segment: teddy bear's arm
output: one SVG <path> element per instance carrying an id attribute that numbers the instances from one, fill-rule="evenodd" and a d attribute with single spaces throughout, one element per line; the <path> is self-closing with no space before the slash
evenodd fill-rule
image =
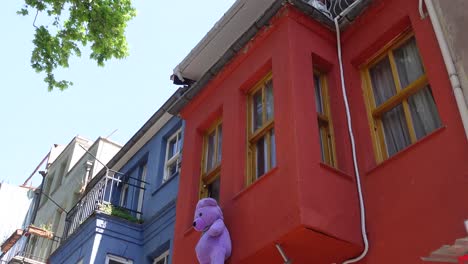
<path id="1" fill-rule="evenodd" d="M 221 235 L 221 234 L 225 228 L 225 226 L 223 220 L 219 219 L 215 221 L 208 230 L 207 233 L 210 236 L 217 236 Z"/>

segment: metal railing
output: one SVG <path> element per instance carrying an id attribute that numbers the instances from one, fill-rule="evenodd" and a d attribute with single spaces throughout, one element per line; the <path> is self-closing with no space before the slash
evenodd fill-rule
<path id="1" fill-rule="evenodd" d="M 147 183 L 139 179 L 123 174 L 109 170 L 108 170 L 105 176 L 100 179 L 84 196 L 82 196 L 75 206 L 67 213 L 63 235 L 61 241 L 63 244 L 79 227 L 83 223 L 96 211 L 102 211 L 105 213 L 109 213 L 105 208 L 113 208 L 125 213 L 130 217 L 138 220 L 142 218 L 142 213 L 139 208 L 140 196 L 143 197 L 145 189 L 144 185 Z M 126 186 L 126 191 L 122 192 L 124 190 L 123 186 Z M 127 202 L 123 203 L 124 198 Z"/>
<path id="2" fill-rule="evenodd" d="M 302 1 L 306 2 L 326 15 L 331 19 L 332 19 L 339 15 L 340 13 L 354 2 L 357 0 L 304 0 Z"/>
<path id="3" fill-rule="evenodd" d="M 30 263 L 32 259 L 35 262 L 45 263 L 48 261 L 44 258 L 42 258 L 34 255 L 30 253 L 23 251 L 21 251 L 17 253 L 8 263 Z"/>

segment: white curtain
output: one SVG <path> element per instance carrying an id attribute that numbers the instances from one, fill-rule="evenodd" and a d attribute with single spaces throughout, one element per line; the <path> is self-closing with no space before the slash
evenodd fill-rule
<path id="1" fill-rule="evenodd" d="M 394 56 L 400 81 L 401 87 L 402 89 L 406 88 L 409 84 L 417 79 L 424 74 L 424 69 L 421 62 L 414 37 L 404 45 L 398 49 L 394 51 Z"/>
<path id="2" fill-rule="evenodd" d="M 387 147 L 388 157 L 393 155 L 407 146 L 411 144 L 409 133 L 402 105 L 398 105 L 398 106 L 383 114 L 381 119 L 383 124 L 386 145 Z"/>
<path id="3" fill-rule="evenodd" d="M 411 113 L 413 124 L 415 129 L 416 137 L 419 139 L 441 126 L 441 123 L 437 109 L 429 85 L 414 95 L 409 98 L 408 102 L 410 106 Z"/>
<path id="4" fill-rule="evenodd" d="M 441 126 L 441 124 L 436 106 L 429 85 L 408 98 L 412 121 L 417 139 L 419 139 L 437 128 Z M 381 119 L 383 126 L 385 139 L 388 155 L 391 156 L 402 149 L 411 144 L 407 122 L 404 112 L 403 106 L 400 104 L 382 115 Z M 413 37 L 405 44 L 393 52 L 400 82 L 402 89 L 404 89 L 410 84 L 424 74 L 424 69 L 421 62 L 415 40 Z M 396 94 L 393 76 L 391 70 L 390 62 L 388 56 L 370 69 L 371 78 L 375 101 L 377 106 L 383 103 Z"/>
<path id="5" fill-rule="evenodd" d="M 441 126 L 438 112 L 429 86 L 427 86 L 417 93 L 409 98 L 408 101 L 410 108 L 413 125 L 415 129 L 416 137 L 419 139 Z M 402 89 L 403 89 L 424 74 L 424 70 L 414 38 L 413 38 L 400 48 L 394 51 L 394 55 L 397 68 Z"/>
<path id="6" fill-rule="evenodd" d="M 391 156 L 410 144 L 412 143 L 409 136 L 409 132 L 405 118 L 404 111 L 401 104 L 382 115 L 381 119 L 383 126 L 384 134 L 388 155 Z M 387 57 L 372 67 L 370 71 L 373 91 L 376 106 L 380 105 L 396 94 L 396 90 L 390 64 L 389 58 Z"/>
<path id="7" fill-rule="evenodd" d="M 370 71 L 371 78 L 374 97 L 376 106 L 380 105 L 396 94 L 396 89 L 394 83 L 389 60 L 387 56 L 386 58 L 381 61 L 371 68 Z"/>

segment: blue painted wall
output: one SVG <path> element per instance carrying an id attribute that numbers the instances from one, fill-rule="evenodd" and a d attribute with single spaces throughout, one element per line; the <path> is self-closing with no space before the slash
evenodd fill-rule
<path id="1" fill-rule="evenodd" d="M 56 251 L 50 257 L 48 262 L 52 263 L 76 264 L 79 260 L 83 259 L 83 263 L 105 263 L 106 254 L 109 254 L 133 260 L 134 263 L 142 263 L 142 226 L 138 224 L 132 223 L 126 220 L 100 213 L 96 213 L 85 221 L 75 233 Z"/>
<path id="2" fill-rule="evenodd" d="M 141 177 L 141 165 L 147 164 L 146 182 L 143 200 L 142 216 L 143 224 L 135 224 L 122 219 L 97 213 L 85 222 L 50 258 L 50 264 L 59 263 L 74 264 L 83 257 L 84 263 L 103 263 L 107 254 L 111 254 L 131 259 L 136 263 L 152 263 L 154 258 L 167 250 L 172 254 L 175 217 L 175 208 L 179 178 L 178 173 L 167 181 L 163 183 L 164 168 L 167 140 L 176 132 L 183 127 L 183 123 L 178 117 L 174 117 L 160 129 L 152 139 L 148 142 L 121 168 L 120 172 L 135 178 Z M 138 190 L 129 186 L 126 203 L 136 210 L 138 202 Z M 112 203 L 119 205 L 122 185 L 114 189 L 112 196 Z M 137 181 L 128 178 L 128 183 L 139 185 Z"/>
<path id="3" fill-rule="evenodd" d="M 178 174 L 167 181 L 163 183 L 164 167 L 166 156 L 166 150 L 167 140 L 180 129 L 183 128 L 183 122 L 175 116 L 164 126 L 159 131 L 148 143 L 144 145 L 120 171 L 135 178 L 139 178 L 141 164 L 146 162 L 147 166 L 146 184 L 145 189 L 143 206 L 142 210 L 143 214 L 143 253 L 144 259 L 142 263 L 152 263 L 152 259 L 158 256 L 165 251 L 172 248 L 172 241 L 174 232 L 175 214 L 175 208 L 179 178 Z M 134 193 L 129 190 L 129 198 Z M 135 198 L 133 202 L 136 209 Z M 137 198 L 137 195 L 132 196 Z"/>

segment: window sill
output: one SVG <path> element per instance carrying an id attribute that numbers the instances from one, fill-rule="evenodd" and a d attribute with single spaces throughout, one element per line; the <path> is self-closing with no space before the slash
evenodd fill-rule
<path id="1" fill-rule="evenodd" d="M 236 194 L 233 198 L 233 200 L 236 200 L 250 190 L 256 185 L 263 181 L 266 178 L 275 173 L 278 169 L 278 167 L 276 166 L 262 176 L 254 182 Z"/>
<path id="2" fill-rule="evenodd" d="M 399 159 L 403 156 L 408 152 L 422 144 L 425 144 L 425 142 L 442 133 L 446 128 L 446 126 L 443 126 L 439 128 L 430 133 L 413 144 L 412 144 L 408 146 L 389 158 L 379 163 L 370 169 L 364 174 L 368 175 L 371 174 L 395 160 Z"/>
<path id="3" fill-rule="evenodd" d="M 150 194 L 153 196 L 156 195 L 157 191 L 158 192 L 168 184 L 174 179 L 177 177 L 178 177 L 179 173 L 176 174 L 164 182 Z"/>
<path id="4" fill-rule="evenodd" d="M 354 182 L 354 177 L 351 175 L 343 171 L 329 165 L 325 163 L 321 162 L 318 164 L 323 168 L 332 172 L 333 173 L 338 175 L 344 178 L 353 182 Z"/>

